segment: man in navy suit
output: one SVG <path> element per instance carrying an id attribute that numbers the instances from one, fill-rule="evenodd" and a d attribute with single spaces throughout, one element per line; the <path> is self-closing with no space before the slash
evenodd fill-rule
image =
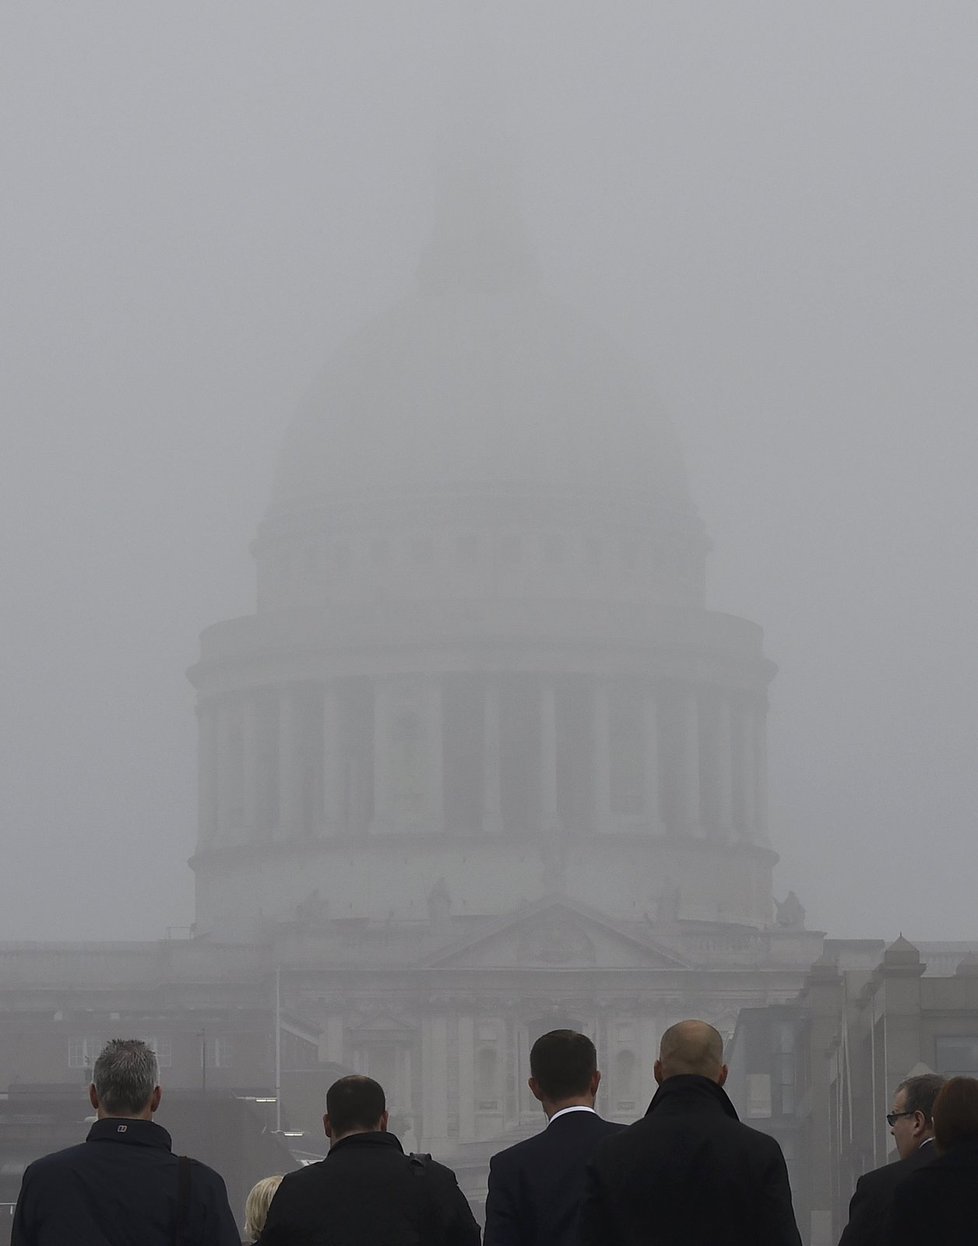
<path id="1" fill-rule="evenodd" d="M 625 1127 L 601 1119 L 593 1109 L 600 1079 L 594 1045 L 586 1036 L 569 1030 L 556 1030 L 539 1037 L 531 1049 L 529 1088 L 549 1118 L 546 1130 L 495 1155 L 490 1163 L 484 1246 L 576 1246 L 577 1225 L 586 1167 L 598 1142 Z"/>
<path id="2" fill-rule="evenodd" d="M 849 1219 L 838 1246 L 880 1246 L 888 1240 L 886 1225 L 898 1186 L 918 1168 L 937 1159 L 932 1114 L 935 1101 L 945 1079 L 937 1074 L 923 1074 L 905 1079 L 896 1087 L 891 1110 L 886 1117 L 899 1157 L 897 1161 L 863 1174 L 858 1180 L 850 1204 Z"/>

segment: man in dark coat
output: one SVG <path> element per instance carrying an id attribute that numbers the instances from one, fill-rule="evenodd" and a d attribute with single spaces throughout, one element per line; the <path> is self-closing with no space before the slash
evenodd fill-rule
<path id="1" fill-rule="evenodd" d="M 740 1123 L 722 1087 L 727 1075 L 719 1032 L 703 1021 L 689 1020 L 669 1028 L 663 1036 L 653 1072 L 659 1087 L 644 1119 L 600 1143 L 589 1166 L 587 1188 L 581 1215 L 581 1246 L 648 1246 L 653 1243 L 689 1246 L 800 1246 L 784 1159 L 777 1141 Z"/>
<path id="2" fill-rule="evenodd" d="M 918 1166 L 895 1188 L 883 1240 L 890 1246 L 917 1246 L 921 1243 L 933 1243 L 937 1246 L 973 1246 L 978 1238 L 978 1079 L 958 1075 L 949 1079 L 936 1097 L 933 1108 L 934 1142 L 928 1149 L 937 1152 L 932 1161 Z"/>
<path id="3" fill-rule="evenodd" d="M 405 1156 L 397 1138 L 387 1131 L 388 1117 L 383 1089 L 373 1079 L 353 1075 L 338 1080 L 327 1092 L 324 1126 L 331 1146 L 325 1160 L 285 1175 L 272 1201 L 260 1242 L 266 1246 L 479 1246 L 480 1231 L 451 1170 L 424 1156 Z"/>
<path id="4" fill-rule="evenodd" d="M 98 1117 L 84 1143 L 39 1159 L 26 1168 L 15 1212 L 11 1240 L 12 1246 L 94 1246 L 171 1246 L 177 1240 L 185 1246 L 241 1246 L 222 1177 L 207 1166 L 172 1154 L 170 1134 L 151 1120 L 161 1100 L 155 1053 L 142 1041 L 117 1039 L 108 1042 L 95 1063 L 89 1097 Z"/>
<path id="5" fill-rule="evenodd" d="M 887 1120 L 899 1156 L 898 1160 L 866 1173 L 859 1178 L 849 1206 L 849 1221 L 841 1236 L 839 1246 L 883 1246 L 886 1240 L 884 1229 L 897 1186 L 919 1167 L 932 1161 L 936 1157 L 932 1116 L 935 1099 L 945 1080 L 937 1074 L 925 1074 L 906 1079 L 897 1086 Z"/>
<path id="6" fill-rule="evenodd" d="M 600 1080 L 594 1045 L 585 1035 L 569 1030 L 556 1030 L 539 1037 L 530 1051 L 530 1090 L 541 1104 L 549 1122 L 542 1132 L 495 1155 L 490 1163 L 484 1246 L 576 1246 L 579 1214 L 586 1165 L 599 1141 L 624 1127 L 600 1118 L 593 1108 Z"/>

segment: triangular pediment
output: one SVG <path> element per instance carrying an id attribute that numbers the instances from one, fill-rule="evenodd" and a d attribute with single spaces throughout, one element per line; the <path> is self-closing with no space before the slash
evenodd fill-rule
<path id="1" fill-rule="evenodd" d="M 675 970 L 690 967 L 673 953 L 655 944 L 652 939 L 567 898 L 559 897 L 540 901 L 494 923 L 490 928 L 438 952 L 428 962 L 431 966 L 460 968 L 551 969 L 652 969 Z"/>

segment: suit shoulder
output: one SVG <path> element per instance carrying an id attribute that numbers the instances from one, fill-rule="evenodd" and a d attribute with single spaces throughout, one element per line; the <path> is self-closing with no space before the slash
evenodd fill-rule
<path id="1" fill-rule="evenodd" d="M 857 1182 L 857 1188 L 861 1193 L 872 1195 L 890 1189 L 901 1183 L 923 1167 L 921 1160 L 915 1153 L 913 1156 L 883 1165 L 862 1175 Z"/>
<path id="2" fill-rule="evenodd" d="M 516 1165 L 529 1158 L 545 1147 L 546 1128 L 539 1133 L 496 1152 L 490 1159 L 490 1168 L 500 1169 Z"/>

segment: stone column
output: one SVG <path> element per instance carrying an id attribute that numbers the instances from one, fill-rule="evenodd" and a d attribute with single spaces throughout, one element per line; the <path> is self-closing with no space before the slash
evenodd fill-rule
<path id="1" fill-rule="evenodd" d="M 425 691 L 427 754 L 427 780 L 426 784 L 428 821 L 431 830 L 442 830 L 444 826 L 444 785 L 443 700 L 441 680 L 435 676 Z"/>
<path id="2" fill-rule="evenodd" d="M 644 787 L 645 791 L 644 806 L 647 823 L 652 834 L 661 834 L 662 824 L 660 808 L 660 778 L 658 732 L 658 713 L 655 693 L 649 692 L 644 699 L 643 708 L 645 757 L 644 776 Z"/>
<path id="3" fill-rule="evenodd" d="M 730 695 L 721 689 L 721 697 L 716 706 L 716 738 L 717 824 L 715 831 L 718 837 L 725 840 L 731 839 L 733 834 L 733 746 Z"/>
<path id="4" fill-rule="evenodd" d="M 231 724 L 231 708 L 226 697 L 218 702 L 216 709 L 216 778 L 217 797 L 216 818 L 216 842 L 222 844 L 230 843 L 231 835 L 232 785 L 232 770 L 230 742 Z"/>
<path id="5" fill-rule="evenodd" d="M 700 788 L 699 706 L 695 689 L 690 688 L 683 691 L 681 703 L 681 819 L 685 833 L 697 836 L 702 836 Z"/>
<path id="6" fill-rule="evenodd" d="M 320 1057 L 324 1062 L 331 1062 L 342 1066 L 345 1062 L 344 1041 L 344 1022 L 341 1013 L 331 1011 L 326 1019 L 319 1045 Z"/>
<path id="7" fill-rule="evenodd" d="M 322 763 L 323 833 L 327 836 L 339 835 L 342 811 L 342 756 L 339 693 L 328 682 L 323 688 L 323 750 Z"/>
<path id="8" fill-rule="evenodd" d="M 610 831 L 611 817 L 610 742 L 610 694 L 607 684 L 599 680 L 594 686 L 592 713 L 592 760 L 595 830 L 600 833 Z"/>
<path id="9" fill-rule="evenodd" d="M 746 703 L 741 706 L 737 721 L 737 729 L 740 746 L 740 772 L 738 776 L 738 785 L 741 798 L 742 823 L 741 832 L 743 839 L 752 840 L 755 836 L 757 779 L 756 774 L 756 728 L 754 707 L 750 704 Z"/>
<path id="10" fill-rule="evenodd" d="M 458 1102 L 459 1142 L 475 1140 L 475 1100 L 476 1096 L 475 1073 L 475 1030 L 473 1015 L 459 1015 L 458 1020 Z"/>
<path id="11" fill-rule="evenodd" d="M 218 823 L 218 752 L 216 708 L 210 700 L 201 700 L 197 706 L 198 728 L 198 847 L 203 848 L 212 845 L 216 840 Z"/>
<path id="12" fill-rule="evenodd" d="M 448 1025 L 446 1016 L 428 1013 L 422 1021 L 422 1083 L 423 1103 L 422 1146 L 423 1150 L 441 1154 L 448 1150 Z"/>
<path id="13" fill-rule="evenodd" d="M 412 1123 L 415 1110 L 412 1073 L 412 1049 L 408 1044 L 398 1050 L 401 1066 L 401 1088 L 402 1110 L 412 1115 Z"/>
<path id="14" fill-rule="evenodd" d="M 374 732 L 373 761 L 373 790 L 374 804 L 371 830 L 375 832 L 385 832 L 393 829 L 393 811 L 391 805 L 390 759 L 393 706 L 391 687 L 387 681 L 379 679 L 374 681 Z"/>
<path id="15" fill-rule="evenodd" d="M 258 709 L 254 693 L 245 693 L 241 706 L 242 774 L 242 809 L 243 837 L 245 841 L 259 839 L 264 828 L 258 828 L 259 790 L 259 756 Z"/>
<path id="16" fill-rule="evenodd" d="M 482 830 L 488 833 L 497 834 L 502 830 L 501 773 L 500 731 L 501 727 L 499 691 L 497 683 L 490 678 L 485 684 L 484 703 L 483 791 L 482 804 Z"/>
<path id="17" fill-rule="evenodd" d="M 540 736 L 540 774 L 541 822 L 545 832 L 555 832 L 558 826 L 556 714 L 555 691 L 552 685 L 546 684 L 541 693 Z"/>
<path id="18" fill-rule="evenodd" d="M 755 813 L 754 821 L 757 840 L 763 844 L 768 844 L 767 783 L 767 770 L 766 699 L 762 699 L 753 715 L 755 759 L 754 809 Z"/>
<path id="19" fill-rule="evenodd" d="M 278 831 L 280 837 L 287 838 L 297 833 L 299 827 L 301 806 L 300 731 L 298 690 L 294 687 L 282 688 L 279 701 L 279 749 L 278 753 L 279 773 L 279 808 Z"/>

